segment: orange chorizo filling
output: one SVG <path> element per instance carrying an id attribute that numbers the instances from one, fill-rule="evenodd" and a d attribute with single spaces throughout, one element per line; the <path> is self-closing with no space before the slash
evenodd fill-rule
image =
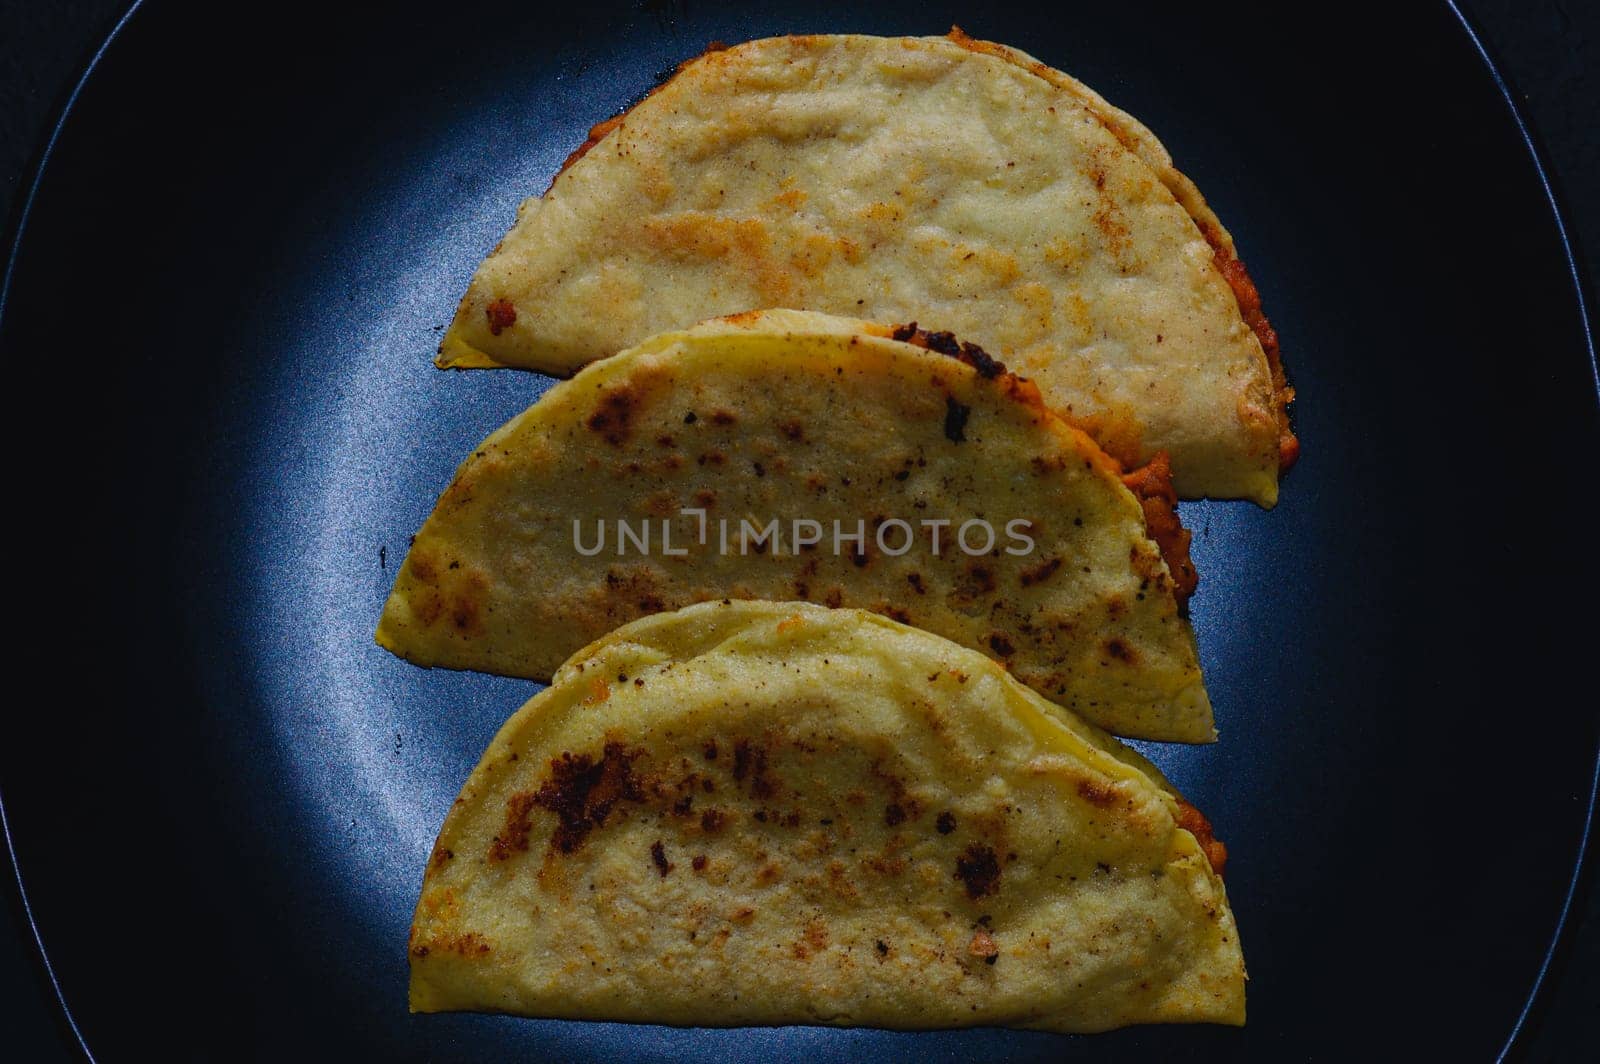
<path id="1" fill-rule="evenodd" d="M 1180 606 L 1186 603 L 1197 587 L 1198 574 L 1190 556 L 1191 532 L 1183 527 L 1177 514 L 1177 496 L 1172 480 L 1170 461 L 1166 452 L 1159 452 L 1145 465 L 1122 476 L 1123 483 L 1140 501 L 1149 535 L 1154 539 L 1173 577 L 1175 598 Z"/>
<path id="2" fill-rule="evenodd" d="M 1292 431 L 1286 406 L 1294 400 L 1294 390 L 1287 382 L 1276 332 L 1262 311 L 1259 294 L 1243 263 L 1228 250 L 1228 243 L 1212 224 L 1202 218 L 1194 218 L 1195 223 L 1213 250 L 1215 264 L 1235 296 L 1243 319 L 1256 335 L 1268 362 L 1274 393 L 1274 416 L 1278 431 L 1279 469 L 1287 470 L 1299 456 L 1299 441 Z M 1019 66 L 1051 83 L 1058 72 L 1036 61 L 1025 60 L 1007 47 L 972 38 L 956 25 L 947 36 L 950 41 L 972 52 L 997 57 Z M 1131 152 L 1137 153 L 1136 143 L 1122 131 L 1107 125 L 1107 130 Z"/>
<path id="3" fill-rule="evenodd" d="M 1274 412 L 1279 434 L 1279 469 L 1286 470 L 1295 462 L 1299 453 L 1299 442 L 1290 425 L 1287 407 L 1295 398 L 1294 388 L 1287 383 L 1277 334 L 1262 310 L 1260 296 L 1242 261 L 1230 254 L 1209 225 L 1201 225 L 1201 231 L 1213 248 L 1215 264 L 1235 295 L 1243 319 L 1256 335 L 1268 362 L 1274 391 Z"/>
<path id="4" fill-rule="evenodd" d="M 1216 874 L 1223 875 L 1228 855 L 1226 846 L 1214 836 L 1212 826 L 1204 815 L 1196 807 L 1179 797 L 1177 822 L 1179 827 L 1193 834 Z"/>
<path id="5" fill-rule="evenodd" d="M 1177 513 L 1177 499 L 1168 453 L 1158 452 L 1146 465 L 1122 474 L 1123 464 L 1109 454 L 1105 459 L 1121 476 L 1122 481 L 1141 503 L 1148 535 L 1155 541 L 1173 577 L 1175 599 L 1181 608 L 1197 588 L 1198 575 L 1190 554 L 1192 533 L 1183 527 Z M 1047 411 L 1030 382 L 1007 371 L 1004 365 L 977 345 L 959 340 L 948 332 L 929 332 L 914 322 L 893 327 L 887 334 L 890 338 L 954 358 L 972 367 L 980 377 L 1001 383 L 1012 398 Z M 1079 429 L 1086 427 L 1070 418 L 1061 418 Z"/>

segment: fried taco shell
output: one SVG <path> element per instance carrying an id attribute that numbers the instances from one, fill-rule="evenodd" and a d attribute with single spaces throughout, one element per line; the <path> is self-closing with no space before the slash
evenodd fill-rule
<path id="1" fill-rule="evenodd" d="M 448 814 L 427 868 L 409 940 L 411 1008 L 705 1026 L 799 1023 L 914 1028 L 1002 1025 L 1082 1033 L 1157 1021 L 1243 1024 L 1245 967 L 1219 869 L 1225 853 L 1202 818 L 1137 754 L 1016 682 L 986 657 L 864 611 L 749 601 L 703 604 L 634 622 L 581 651 L 499 731 Z"/>
<path id="2" fill-rule="evenodd" d="M 1143 738 L 1207 743 L 1216 737 L 1191 629 L 1180 605 L 1195 577 L 1162 462 L 1126 475 L 1092 440 L 1047 409 L 1032 385 L 952 336 L 806 313 L 778 311 L 747 314 L 652 338 L 559 384 L 473 451 L 414 540 L 376 630 L 379 644 L 415 663 L 545 680 L 576 649 L 636 617 L 714 598 L 799 599 L 869 609 L 942 635 L 1004 663 L 1018 678 L 1112 732 Z"/>
<path id="3" fill-rule="evenodd" d="M 1169 452 L 1179 493 L 1275 502 L 1279 472 L 1298 452 L 1284 409 L 1289 398 L 1274 333 L 1229 235 L 1151 132 L 1067 75 L 1018 52 L 954 32 L 948 37 L 795 36 L 755 41 L 700 56 L 626 114 L 597 127 L 544 194 L 524 202 L 512 229 L 476 273 L 439 352 L 441 366 L 517 366 L 563 375 L 662 331 L 757 307 L 796 307 L 949 330 L 980 344 L 1038 383 L 1045 399 L 1130 466 Z"/>

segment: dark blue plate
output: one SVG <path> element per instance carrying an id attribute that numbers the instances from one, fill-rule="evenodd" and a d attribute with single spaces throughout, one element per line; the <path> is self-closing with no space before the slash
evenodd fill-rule
<path id="1" fill-rule="evenodd" d="M 77 1031 L 94 1053 L 479 1061 L 492 1057 L 956 1060 L 970 1058 L 1329 1058 L 1426 1048 L 1439 1059 L 1481 1059 L 1502 1050 L 1528 1006 L 1560 924 L 1590 811 L 1596 756 L 1593 465 L 1599 449 L 1594 369 L 1572 266 L 1539 169 L 1494 73 L 1451 9 L 1398 4 L 1379 21 L 1225 5 L 841 4 L 506 4 L 458 2 L 356 11 L 152 3 L 129 18 L 97 62 L 59 131 L 16 246 L 0 334 L 20 411 L 47 420 L 13 442 L 17 651 L 0 771 L 12 844 L 35 923 Z M 800 1028 L 714 1031 L 406 1013 L 404 937 L 430 840 L 482 747 L 533 685 L 411 668 L 375 647 L 370 636 L 397 561 L 460 457 L 547 383 L 530 374 L 436 372 L 429 357 L 473 268 L 592 123 L 617 112 L 703 45 L 793 30 L 939 33 L 955 22 L 1073 72 L 1154 127 L 1232 229 L 1285 342 L 1305 454 L 1271 514 L 1243 504 L 1186 504 L 1203 581 L 1193 609 L 1223 739 L 1211 748 L 1144 747 L 1213 819 L 1232 850 L 1228 882 L 1252 975 L 1248 1027 L 1139 1029 L 1088 1039 L 991 1030 L 913 1034 Z"/>

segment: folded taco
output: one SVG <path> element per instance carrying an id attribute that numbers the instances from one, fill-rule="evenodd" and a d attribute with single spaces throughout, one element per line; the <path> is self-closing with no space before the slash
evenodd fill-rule
<path id="1" fill-rule="evenodd" d="M 780 310 L 743 315 L 660 336 L 587 368 L 491 435 L 467 458 L 412 543 L 377 628 L 378 643 L 412 662 L 545 680 L 577 649 L 631 619 L 709 599 L 796 599 L 869 609 L 936 633 L 1002 661 L 1018 678 L 1112 732 L 1144 738 L 1207 743 L 1215 736 L 1191 629 L 1181 607 L 1195 580 L 1164 460 L 1126 473 L 1088 437 L 1052 413 L 1031 384 L 1012 375 L 980 349 L 946 334 Z"/>
<path id="2" fill-rule="evenodd" d="M 794 307 L 949 330 L 983 346 L 1037 382 L 1046 400 L 1130 466 L 1169 452 L 1179 493 L 1275 502 L 1279 472 L 1296 454 L 1276 338 L 1228 233 L 1150 131 L 1076 80 L 1021 53 L 955 32 L 943 39 L 824 35 L 759 40 L 702 55 L 626 114 L 597 126 L 544 194 L 523 203 L 514 226 L 476 273 L 439 352 L 441 366 L 521 366 L 563 375 L 662 331 L 751 308 Z"/>
<path id="3" fill-rule="evenodd" d="M 1245 1022 L 1244 961 L 1220 873 L 1226 852 L 1205 821 L 1137 754 L 1016 682 L 986 657 L 872 614 L 798 603 L 707 603 L 635 622 L 584 649 L 499 731 L 450 810 L 429 860 L 409 939 L 413 1011 L 478 1010 L 538 1016 L 705 1026 L 800 1023 L 915 1028 L 1002 1025 L 1084 1033 L 1144 1022 Z"/>

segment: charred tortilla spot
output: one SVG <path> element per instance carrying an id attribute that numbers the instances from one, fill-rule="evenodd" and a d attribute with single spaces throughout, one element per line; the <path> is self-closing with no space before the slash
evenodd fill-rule
<path id="1" fill-rule="evenodd" d="M 894 327 L 890 335 L 892 339 L 954 358 L 972 367 L 980 377 L 986 380 L 993 380 L 1006 373 L 1006 367 L 976 344 L 958 340 L 951 332 L 945 331 L 932 332 L 918 328 L 916 321 Z"/>
<path id="2" fill-rule="evenodd" d="M 700 821 L 701 828 L 704 832 L 713 834 L 719 831 L 726 825 L 728 818 L 726 813 L 719 809 L 707 809 L 702 814 Z"/>
<path id="3" fill-rule="evenodd" d="M 995 852 L 990 847 L 973 842 L 957 857 L 954 877 L 962 882 L 970 899 L 975 900 L 993 893 L 998 889 L 1001 871 Z"/>
<path id="4" fill-rule="evenodd" d="M 1032 567 L 1024 570 L 1020 573 L 1019 580 L 1022 587 L 1029 587 L 1049 579 L 1062 565 L 1062 558 L 1054 557 L 1043 561 Z"/>
<path id="5" fill-rule="evenodd" d="M 435 589 L 426 589 L 419 593 L 412 605 L 413 614 L 421 623 L 423 627 L 431 627 L 442 614 L 444 607 L 444 601 Z"/>
<path id="6" fill-rule="evenodd" d="M 638 397 L 630 387 L 623 386 L 606 391 L 601 395 L 595 412 L 591 414 L 586 423 L 589 429 L 601 435 L 610 444 L 619 446 L 627 440 L 630 433 L 631 423 L 638 404 Z"/>
<path id="7" fill-rule="evenodd" d="M 871 766 L 871 775 L 885 785 L 889 793 L 889 799 L 886 804 L 885 821 L 887 825 L 892 827 L 911 819 L 917 819 L 923 811 L 920 802 L 909 794 L 904 781 L 900 776 L 884 768 L 880 762 L 874 762 Z"/>
<path id="8" fill-rule="evenodd" d="M 906 858 L 899 856 L 890 856 L 877 855 L 864 859 L 863 867 L 885 878 L 894 878 L 905 873 L 907 866 Z"/>
<path id="9" fill-rule="evenodd" d="M 1125 664 L 1132 665 L 1137 662 L 1137 655 L 1133 648 L 1122 637 L 1114 636 L 1107 639 L 1102 646 L 1108 656 Z"/>
<path id="10" fill-rule="evenodd" d="M 829 937 L 826 925 L 818 918 L 814 918 L 807 923 L 804 935 L 805 945 L 809 947 L 811 951 L 815 952 L 823 950 L 828 945 Z"/>
<path id="11" fill-rule="evenodd" d="M 803 424 L 799 420 L 790 419 L 778 423 L 777 427 L 782 435 L 792 441 L 798 442 L 803 440 L 805 436 Z"/>
<path id="12" fill-rule="evenodd" d="M 1037 475 L 1043 476 L 1058 472 L 1065 468 L 1066 458 L 1060 453 L 1044 456 L 1035 455 L 1030 460 L 1030 464 Z"/>
<path id="13" fill-rule="evenodd" d="M 515 324 L 517 317 L 515 306 L 507 299 L 496 299 L 488 304 L 485 309 L 491 334 L 497 336 Z"/>
<path id="14" fill-rule="evenodd" d="M 973 367 L 981 378 L 994 379 L 1005 371 L 1004 365 L 975 344 L 963 341 L 960 345 L 960 359 Z"/>
<path id="15" fill-rule="evenodd" d="M 640 753 L 626 751 L 621 743 L 608 742 L 598 762 L 590 755 L 565 753 L 550 762 L 550 777 L 535 792 L 519 792 L 509 800 L 504 827 L 491 844 L 490 859 L 505 860 L 511 853 L 528 850 L 532 808 L 541 807 L 555 813 L 560 821 L 550 840 L 551 851 L 569 854 L 577 850 L 592 830 L 603 825 L 617 804 L 623 801 L 643 801 L 643 794 L 631 766 Z"/>
<path id="16" fill-rule="evenodd" d="M 451 611 L 451 621 L 456 630 L 463 633 L 476 633 L 482 630 L 480 615 L 480 600 L 468 592 L 455 596 Z"/>
<path id="17" fill-rule="evenodd" d="M 664 846 L 662 840 L 657 840 L 652 844 L 650 852 L 652 861 L 660 877 L 665 878 L 675 867 L 666 857 Z"/>
<path id="18" fill-rule="evenodd" d="M 936 829 L 940 834 L 945 835 L 952 833 L 956 826 L 956 821 L 954 816 L 950 811 L 946 811 L 939 814 L 936 820 Z"/>
<path id="19" fill-rule="evenodd" d="M 414 550 L 409 559 L 408 558 L 412 574 L 418 581 L 429 584 L 437 583 L 438 573 L 431 559 L 419 551 Z"/>
<path id="20" fill-rule="evenodd" d="M 489 858 L 496 861 L 505 860 L 514 852 L 523 852 L 529 848 L 528 836 L 531 829 L 529 822 L 531 811 L 536 803 L 532 792 L 519 792 L 511 797 L 507 804 L 504 826 L 491 842 Z"/>
<path id="21" fill-rule="evenodd" d="M 744 738 L 735 741 L 733 776 L 736 782 L 742 783 L 748 778 L 752 792 L 757 798 L 769 798 L 775 793 L 775 785 L 768 773 L 768 750 L 763 746 L 759 746 Z"/>
<path id="22" fill-rule="evenodd" d="M 1003 657 L 1011 657 L 1015 652 L 1015 647 L 1005 633 L 998 631 L 993 631 L 988 638 L 988 644 L 993 652 Z"/>
<path id="23" fill-rule="evenodd" d="M 965 430 L 971 410 L 969 407 L 959 402 L 952 396 L 946 396 L 946 412 L 943 425 L 944 436 L 952 442 L 960 443 L 966 440 Z"/>
<path id="24" fill-rule="evenodd" d="M 430 942 L 414 946 L 411 951 L 414 956 L 419 958 L 427 956 L 435 950 L 456 954 L 463 957 L 484 956 L 492 952 L 489 943 L 482 936 L 475 932 L 466 932 L 455 935 L 449 935 L 434 939 Z"/>
<path id="25" fill-rule="evenodd" d="M 1077 780 L 1076 787 L 1077 793 L 1092 804 L 1101 807 L 1106 807 L 1115 802 L 1118 796 L 1116 788 L 1112 784 L 1096 779 L 1085 778 Z"/>

